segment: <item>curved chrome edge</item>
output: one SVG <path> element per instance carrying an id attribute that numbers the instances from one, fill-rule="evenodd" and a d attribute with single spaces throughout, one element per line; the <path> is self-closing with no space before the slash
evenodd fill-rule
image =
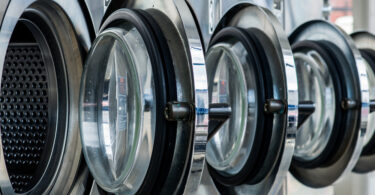
<path id="1" fill-rule="evenodd" d="M 263 9 L 272 23 L 274 27 L 275 32 L 277 33 L 281 51 L 282 51 L 286 74 L 287 86 L 287 101 L 288 105 L 287 116 L 287 126 L 284 149 L 282 158 L 280 164 L 279 168 L 275 177 L 275 182 L 271 189 L 270 188 L 269 194 L 277 194 L 281 188 L 286 177 L 291 163 L 294 151 L 295 145 L 295 140 L 297 131 L 298 119 L 298 88 L 297 73 L 293 55 L 291 47 L 289 43 L 288 38 L 281 25 L 275 15 L 270 11 L 266 9 Z"/>
<path id="2" fill-rule="evenodd" d="M 6 11 L 8 7 L 9 1 L 11 0 L 4 0 L 0 2 L 0 23 L 1 25 L 4 17 L 4 14 Z"/>
<path id="3" fill-rule="evenodd" d="M 85 3 L 88 9 L 88 11 L 92 21 L 93 21 L 93 25 L 95 32 L 96 36 L 99 32 L 100 28 L 103 18 L 108 7 L 111 1 L 112 0 L 84 0 Z"/>
<path id="4" fill-rule="evenodd" d="M 346 55 L 351 64 L 350 65 L 356 71 L 357 75 L 353 75 L 355 80 L 350 84 L 355 85 L 357 81 L 359 85 L 359 94 L 361 101 L 360 122 L 358 132 L 357 140 L 355 141 L 355 145 L 349 146 L 352 153 L 350 157 L 346 166 L 339 177 L 334 183 L 338 182 L 346 175 L 352 171 L 356 164 L 359 159 L 362 150 L 365 137 L 368 118 L 369 112 L 369 97 L 368 78 L 366 70 L 365 62 L 351 37 L 345 32 L 341 28 L 334 24 L 324 20 L 312 20 L 300 25 L 297 29 L 306 27 L 310 25 L 317 25 L 320 23 L 328 28 L 333 29 L 333 31 L 327 32 L 323 31 L 318 33 L 313 34 L 313 36 L 309 36 L 303 35 L 303 37 L 298 37 L 298 39 L 319 40 L 324 40 L 332 42 L 331 38 L 337 36 L 341 42 L 339 46 L 341 48 L 345 48 L 344 54 Z M 349 98 L 353 98 L 354 94 L 349 94 Z"/>
<path id="5" fill-rule="evenodd" d="M 334 183 L 341 181 L 344 176 L 348 174 L 353 170 L 359 159 L 362 151 L 366 133 L 369 111 L 369 84 L 367 72 L 365 62 L 361 55 L 352 38 L 344 31 L 336 25 L 334 25 L 342 34 L 345 38 L 349 46 L 352 51 L 354 60 L 355 60 L 358 72 L 358 76 L 360 85 L 361 101 L 361 106 L 360 127 L 356 144 L 354 148 L 353 153 L 346 168 L 345 169 L 338 180 Z"/>
<path id="6" fill-rule="evenodd" d="M 248 188 L 245 186 L 237 191 L 240 194 L 246 193 L 247 190 L 251 190 L 253 192 L 263 194 L 277 194 L 280 190 L 286 178 L 292 159 L 294 151 L 296 134 L 297 130 L 298 116 L 298 86 L 296 69 L 293 54 L 287 36 L 278 20 L 274 14 L 268 9 L 259 7 L 273 26 L 273 31 L 277 34 L 275 38 L 279 43 L 279 49 L 281 52 L 280 60 L 281 59 L 284 65 L 285 69 L 285 74 L 287 89 L 287 105 L 288 105 L 286 114 L 287 116 L 286 127 L 286 132 L 284 146 L 280 160 L 277 168 L 273 171 L 269 177 L 265 179 L 260 183 L 254 186 Z"/>
<path id="7" fill-rule="evenodd" d="M 90 35 L 88 25 L 96 21 L 87 21 L 82 10 L 82 8 L 78 1 L 56 0 L 51 0 L 53 1 L 61 7 L 65 13 L 69 18 L 70 22 L 71 21 L 76 33 L 79 42 L 81 47 L 87 52 L 91 46 L 92 41 Z"/>
<path id="8" fill-rule="evenodd" d="M 195 117 L 195 132 L 192 155 L 190 165 L 190 170 L 187 179 L 186 186 L 184 190 L 184 194 L 195 194 L 200 183 L 205 163 L 205 153 L 207 141 L 208 129 L 208 110 L 209 106 L 208 93 L 208 85 L 204 52 L 199 33 L 191 12 L 190 12 L 188 7 L 184 0 L 174 0 L 175 4 L 182 21 L 182 24 L 185 29 L 185 35 L 187 39 L 188 51 L 190 54 L 190 61 L 192 68 L 193 81 L 194 85 Z"/>
<path id="9" fill-rule="evenodd" d="M 152 1 L 136 0 L 131 4 L 126 4 L 124 8 L 145 10 L 151 14 L 161 27 L 163 32 L 170 31 L 168 35 L 179 36 L 174 38 L 182 43 L 178 47 L 178 51 L 172 51 L 172 57 L 175 62 L 174 66 L 176 67 L 188 65 L 189 67 L 181 69 L 188 71 L 183 73 L 183 78 L 185 83 L 182 85 L 177 82 L 178 96 L 178 101 L 187 101 L 195 104 L 195 112 L 194 123 L 190 125 L 181 122 L 178 123 L 177 131 L 192 131 L 193 136 L 191 141 L 192 145 L 182 147 L 191 147 L 191 156 L 186 168 L 188 172 L 183 178 L 178 178 L 178 189 L 162 189 L 169 193 L 173 193 L 195 194 L 201 179 L 205 162 L 205 154 L 208 131 L 208 111 L 209 105 L 208 98 L 207 77 L 204 56 L 204 52 L 198 30 L 191 12 L 185 0 L 158 0 Z M 176 59 L 173 54 L 179 53 L 177 57 L 186 58 L 187 62 L 181 61 L 186 59 Z M 171 48 L 177 49 L 176 43 L 168 43 Z M 174 151 L 180 156 L 185 156 L 188 154 L 184 154 Z M 178 76 L 181 76 L 181 70 L 178 70 Z M 172 169 L 169 174 L 173 176 Z M 164 25 L 168 24 L 168 30 Z M 185 133 L 179 132 L 178 134 L 187 134 Z M 174 164 L 181 164 L 178 161 Z M 168 17 L 167 21 L 162 21 Z"/>
<path id="10" fill-rule="evenodd" d="M 68 133 L 65 142 L 65 147 L 59 167 L 59 170 L 54 177 L 53 186 L 48 187 L 49 192 L 54 192 L 64 190 L 67 182 L 66 179 L 73 181 L 74 177 L 70 176 L 76 174 L 80 161 L 76 162 L 70 170 L 66 168 L 71 166 L 73 160 L 75 161 L 81 157 L 81 152 L 79 148 L 78 152 L 75 147 L 81 148 L 81 146 L 78 127 L 74 127 L 68 126 L 68 128 L 77 128 L 72 132 Z M 14 0 L 12 1 L 5 1 L 5 6 L 8 2 L 8 7 L 0 11 L 0 37 L 0 79 L 1 76 L 7 49 L 13 31 L 19 19 L 25 10 L 33 3 L 38 0 Z M 76 32 L 77 37 L 80 44 L 85 51 L 87 51 L 91 45 L 91 40 L 87 26 L 87 22 L 81 10 L 81 6 L 79 5 L 78 1 L 70 2 L 62 0 L 50 0 L 59 6 L 65 13 L 71 21 Z M 2 193 L 7 194 L 15 194 L 11 185 L 5 162 L 2 146 L 0 144 L 0 188 Z M 68 178 L 64 176 L 60 178 L 58 172 L 68 172 L 70 175 Z M 61 185 L 56 185 L 57 182 Z M 69 142 L 75 142 L 72 144 Z M 1 136 L 0 141 L 1 143 Z"/>
<path id="11" fill-rule="evenodd" d="M 236 194 L 277 194 L 285 179 L 291 162 L 294 151 L 298 117 L 298 89 L 296 69 L 292 51 L 287 36 L 283 30 L 281 25 L 276 17 L 270 10 L 253 4 L 245 3 L 244 6 L 252 6 L 259 10 L 260 14 L 264 16 L 260 21 L 269 21 L 269 23 L 272 27 L 266 29 L 272 31 L 272 40 L 278 46 L 275 46 L 278 51 L 279 61 L 283 64 L 282 68 L 285 73 L 283 76 L 285 79 L 287 89 L 286 90 L 286 99 L 288 106 L 286 112 L 284 128 L 286 128 L 286 132 L 282 150 L 282 155 L 280 155 L 277 166 L 270 175 L 257 184 L 253 185 L 243 185 L 235 187 L 234 190 Z M 205 168 L 204 177 L 198 192 L 207 193 L 219 193 L 216 188 L 207 170 Z M 227 12 L 233 7 L 226 8 Z M 226 12 L 221 14 L 226 15 Z"/>
<path id="12" fill-rule="evenodd" d="M 367 49 L 375 51 L 375 35 L 370 33 L 371 32 L 363 31 L 358 31 L 356 32 L 355 32 L 350 35 L 352 38 L 358 49 Z M 358 166 L 359 168 L 363 162 L 369 161 L 369 162 L 374 159 L 372 158 L 374 157 L 360 156 L 355 168 L 353 170 L 355 173 Z M 370 136 L 368 135 L 367 134 L 370 132 L 366 132 L 366 135 L 366 136 Z M 369 91 L 370 89 L 370 82 L 369 84 Z M 370 120 L 370 116 L 369 115 L 368 120 Z M 367 145 L 363 145 L 364 148 Z M 370 126 L 367 126 L 367 130 L 369 127 Z"/>

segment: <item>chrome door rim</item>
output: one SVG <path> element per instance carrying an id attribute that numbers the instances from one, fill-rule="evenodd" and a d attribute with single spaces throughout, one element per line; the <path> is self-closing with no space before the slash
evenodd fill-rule
<path id="1" fill-rule="evenodd" d="M 299 130 L 297 130 L 296 145 L 294 156 L 300 158 L 310 160 L 321 154 L 328 143 L 332 131 L 334 118 L 336 114 L 334 113 L 336 106 L 335 88 L 333 85 L 333 79 L 327 64 L 319 53 L 314 50 L 309 51 L 300 51 L 294 53 L 295 62 L 297 67 L 297 78 L 299 78 L 299 92 L 303 98 L 299 97 L 300 102 L 304 100 L 314 102 L 315 110 L 307 119 L 299 124 Z M 305 133 L 302 140 L 298 140 L 300 131 Z M 324 103 L 327 99 L 328 98 L 330 102 Z M 314 128 L 311 127 L 316 124 L 318 125 Z M 313 119 L 318 122 L 313 123 Z M 313 95 L 310 94 L 312 90 Z M 321 92 L 317 92 L 318 89 Z"/>
<path id="2" fill-rule="evenodd" d="M 233 22 L 228 21 L 230 26 L 235 26 L 245 29 L 257 28 L 264 32 L 271 40 L 278 53 L 278 57 L 277 59 L 280 63 L 280 68 L 285 75 L 283 76 L 286 87 L 284 95 L 276 93 L 274 97 L 280 98 L 284 98 L 288 105 L 285 115 L 283 127 L 277 126 L 281 124 L 274 122 L 274 128 L 285 128 L 285 135 L 284 140 L 279 158 L 275 165 L 275 167 L 268 177 L 256 184 L 250 185 L 245 184 L 230 188 L 230 192 L 238 194 L 249 192 L 259 193 L 263 194 L 268 193 L 276 193 L 280 189 L 289 167 L 294 149 L 298 110 L 298 94 L 297 81 L 295 67 L 291 49 L 286 36 L 282 29 L 282 28 L 277 19 L 269 10 L 246 3 L 238 3 L 236 8 L 244 8 L 244 10 L 249 9 L 243 14 L 247 17 L 246 19 L 237 17 Z M 202 189 L 206 185 L 210 189 L 216 185 L 209 181 L 208 182 L 209 184 L 203 184 Z M 227 15 L 231 8 L 225 7 L 223 15 Z M 218 27 L 222 28 L 223 26 L 220 22 Z M 250 21 L 255 20 L 252 22 L 248 22 L 250 17 Z M 239 10 L 243 13 L 246 11 Z M 204 174 L 208 174 L 207 170 Z"/>
<path id="3" fill-rule="evenodd" d="M 174 146 L 176 125 L 165 120 L 164 111 L 167 101 L 176 101 L 174 70 L 166 40 L 153 20 L 147 13 L 140 10 L 132 10 L 123 8 L 112 13 L 102 26 L 102 30 L 93 44 L 86 63 L 81 85 L 80 115 L 81 135 L 84 154 L 88 165 L 97 183 L 105 190 L 109 192 L 136 194 L 134 193 L 148 193 L 159 188 L 154 184 L 156 179 L 162 180 L 163 175 L 159 178 L 162 167 L 170 163 L 169 154 L 173 153 L 173 149 L 167 149 Z"/>
<path id="4" fill-rule="evenodd" d="M 309 179 L 307 179 L 310 186 L 321 187 L 332 184 L 339 178 L 350 172 L 353 168 L 359 157 L 361 152 L 367 125 L 367 118 L 369 111 L 369 100 L 368 85 L 366 69 L 364 62 L 359 52 L 351 38 L 340 29 L 326 21 L 318 20 L 312 20 L 298 27 L 292 34 L 289 39 L 292 44 L 304 40 L 320 40 L 329 42 L 334 44 L 341 49 L 343 53 L 346 57 L 352 72 L 351 75 L 346 77 L 347 79 L 346 84 L 351 91 L 348 91 L 348 98 L 352 98 L 356 100 L 361 101 L 359 106 L 361 107 L 357 114 L 360 119 L 358 126 L 353 128 L 359 127 L 358 132 L 354 139 L 353 144 L 349 146 L 346 155 L 341 157 L 331 166 L 325 167 L 320 167 L 303 171 Z M 332 166 L 337 166 L 343 171 L 332 176 L 332 172 L 328 173 L 329 167 L 333 170 Z M 318 173 L 327 180 L 323 181 L 323 178 L 319 180 L 316 175 Z M 304 178 L 301 173 L 297 173 L 300 179 Z M 352 117 L 356 114 L 352 113 Z"/>
<path id="5" fill-rule="evenodd" d="M 375 36 L 372 34 L 368 32 L 364 31 L 357 31 L 359 32 L 355 32 L 350 35 L 353 39 L 356 46 L 360 51 L 363 50 L 370 50 L 375 51 Z M 355 172 L 361 173 L 365 173 L 371 171 L 375 169 L 374 164 L 375 160 L 375 156 L 374 154 L 366 155 L 362 153 L 360 157 L 353 170 Z M 373 135 L 370 139 L 371 139 L 375 138 L 374 137 Z M 366 148 L 366 145 L 362 146 Z M 372 71 L 374 71 L 373 68 Z M 370 123 L 370 121 L 367 122 Z"/>
<path id="6" fill-rule="evenodd" d="M 168 42 L 175 67 L 175 71 L 177 82 L 177 101 L 182 102 L 187 102 L 195 106 L 195 110 L 193 120 L 193 124 L 188 124 L 191 122 L 178 122 L 177 133 L 179 138 L 172 165 L 172 169 L 179 170 L 183 170 L 182 172 L 170 171 L 166 185 L 167 186 L 179 185 L 178 189 L 171 189 L 165 188 L 163 193 L 172 193 L 176 192 L 183 193 L 194 193 L 198 187 L 204 164 L 206 140 L 208 128 L 208 106 L 207 83 L 205 65 L 203 51 L 199 35 L 195 25 L 194 19 L 187 5 L 184 1 L 174 1 L 172 0 L 147 2 L 140 0 L 136 3 L 129 5 L 123 1 L 118 1 L 124 8 L 133 9 L 137 9 L 148 12 L 157 22 L 165 36 L 172 36 L 177 40 Z M 107 9 L 106 17 L 112 14 L 108 11 L 119 9 L 121 7 L 111 7 L 111 3 Z M 186 161 L 186 156 L 187 152 L 191 154 L 186 166 L 182 167 L 180 163 Z M 192 140 L 188 141 L 193 145 L 185 145 L 187 138 Z"/>

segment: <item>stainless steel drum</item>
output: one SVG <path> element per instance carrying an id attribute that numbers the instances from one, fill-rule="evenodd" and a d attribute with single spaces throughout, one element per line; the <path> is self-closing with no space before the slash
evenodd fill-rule
<path id="1" fill-rule="evenodd" d="M 226 194 L 257 194 L 276 193 L 280 186 L 289 167 L 294 149 L 294 140 L 297 126 L 298 104 L 298 94 L 296 72 L 292 53 L 286 36 L 276 18 L 268 9 L 256 6 L 252 4 L 236 1 L 219 1 L 217 5 L 208 3 L 189 1 L 195 12 L 205 44 L 207 42 L 206 56 L 208 87 L 210 106 L 209 140 L 207 146 L 206 169 L 199 192 L 203 194 L 221 193 Z M 211 112 L 219 107 L 228 111 L 226 118 L 217 116 Z M 208 13 L 217 14 L 213 21 L 207 20 L 206 17 Z"/>
<path id="2" fill-rule="evenodd" d="M 1 127 L 0 188 L 2 194 L 66 194 L 70 192 L 80 172 L 79 167 L 81 163 L 81 145 L 79 135 L 78 113 L 79 91 L 80 80 L 83 64 L 83 57 L 90 46 L 90 24 L 86 22 L 83 8 L 77 1 L 62 1 L 58 0 L 44 1 L 29 0 L 15 1 L 4 0 L 0 4 L 0 72 L 1 76 L 0 113 Z"/>
<path id="3" fill-rule="evenodd" d="M 368 78 L 365 63 L 350 37 L 335 26 L 325 21 L 316 20 L 308 22 L 300 26 L 290 35 L 289 40 L 292 45 L 297 71 L 299 94 L 299 119 L 294 156 L 290 171 L 299 181 L 310 187 L 324 187 L 332 184 L 341 176 L 351 171 L 358 159 L 361 152 L 367 125 L 367 119 L 369 111 L 369 97 Z"/>
<path id="4" fill-rule="evenodd" d="M 374 102 L 375 98 L 375 42 L 375 36 L 367 32 L 356 32 L 351 35 L 365 62 L 368 78 L 369 87 L 368 85 L 369 92 L 370 106 L 370 113 L 368 117 L 368 121 L 366 135 L 363 146 L 363 151 L 362 149 L 361 155 L 353 171 L 359 173 L 366 173 L 375 170 L 375 139 L 374 135 L 375 129 L 375 117 L 374 110 L 375 106 Z"/>
<path id="5" fill-rule="evenodd" d="M 195 193 L 199 183 L 204 166 L 206 143 L 208 128 L 208 103 L 206 70 L 202 46 L 199 35 L 192 16 L 187 5 L 184 1 L 165 0 L 153 1 L 137 0 L 139 1 L 111 1 L 105 13 L 103 22 L 87 58 L 81 84 L 80 115 L 81 136 L 83 147 L 83 152 L 90 171 L 99 187 L 109 193 L 141 194 L 160 193 L 164 194 L 185 193 Z"/>

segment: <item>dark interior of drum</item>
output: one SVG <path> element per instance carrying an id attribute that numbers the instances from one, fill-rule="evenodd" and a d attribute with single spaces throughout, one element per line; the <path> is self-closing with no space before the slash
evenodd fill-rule
<path id="1" fill-rule="evenodd" d="M 55 129 L 56 111 L 50 109 L 50 95 L 57 92 L 52 83 L 52 87 L 50 83 L 56 79 L 54 71 L 48 71 L 51 59 L 49 48 L 44 46 L 38 40 L 43 40 L 43 36 L 42 32 L 32 31 L 28 22 L 20 20 L 15 29 L 8 47 L 3 68 L 1 83 L 0 106 L 1 135 L 3 151 L 8 173 L 12 186 L 17 193 L 27 192 L 37 183 L 42 176 L 48 163 L 53 146 L 53 136 Z"/>

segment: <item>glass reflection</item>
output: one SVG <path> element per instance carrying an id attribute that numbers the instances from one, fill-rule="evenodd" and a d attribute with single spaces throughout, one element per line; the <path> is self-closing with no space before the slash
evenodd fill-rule
<path id="1" fill-rule="evenodd" d="M 312 160 L 319 156 L 326 147 L 332 132 L 335 116 L 335 94 L 333 82 L 330 73 L 326 64 L 320 55 L 316 51 L 312 50 L 302 54 L 301 52 L 295 53 L 295 59 L 297 74 L 299 89 L 299 101 L 311 101 L 315 103 L 315 111 L 299 128 L 297 132 L 296 145 L 294 155 L 295 156 L 304 160 Z"/>
<path id="2" fill-rule="evenodd" d="M 250 155 L 251 148 L 254 140 L 256 129 L 256 121 L 258 109 L 256 100 L 257 96 L 255 74 L 253 65 L 248 62 L 249 56 L 246 50 L 241 43 L 233 40 L 226 43 L 220 43 L 213 46 L 209 50 L 206 58 L 209 86 L 209 93 L 210 103 L 227 103 L 231 106 L 232 112 L 231 118 L 227 121 L 208 143 L 207 148 L 207 162 L 214 168 L 224 174 L 231 175 L 237 174 L 244 166 Z"/>
<path id="3" fill-rule="evenodd" d="M 140 187 L 146 174 L 150 162 L 153 146 L 156 124 L 155 87 L 150 58 L 144 42 L 138 30 L 132 25 L 124 22 L 119 28 L 110 28 L 101 33 L 90 52 L 83 77 L 81 100 L 81 134 L 86 161 L 97 183 L 108 192 L 125 192 L 133 195 Z"/>

